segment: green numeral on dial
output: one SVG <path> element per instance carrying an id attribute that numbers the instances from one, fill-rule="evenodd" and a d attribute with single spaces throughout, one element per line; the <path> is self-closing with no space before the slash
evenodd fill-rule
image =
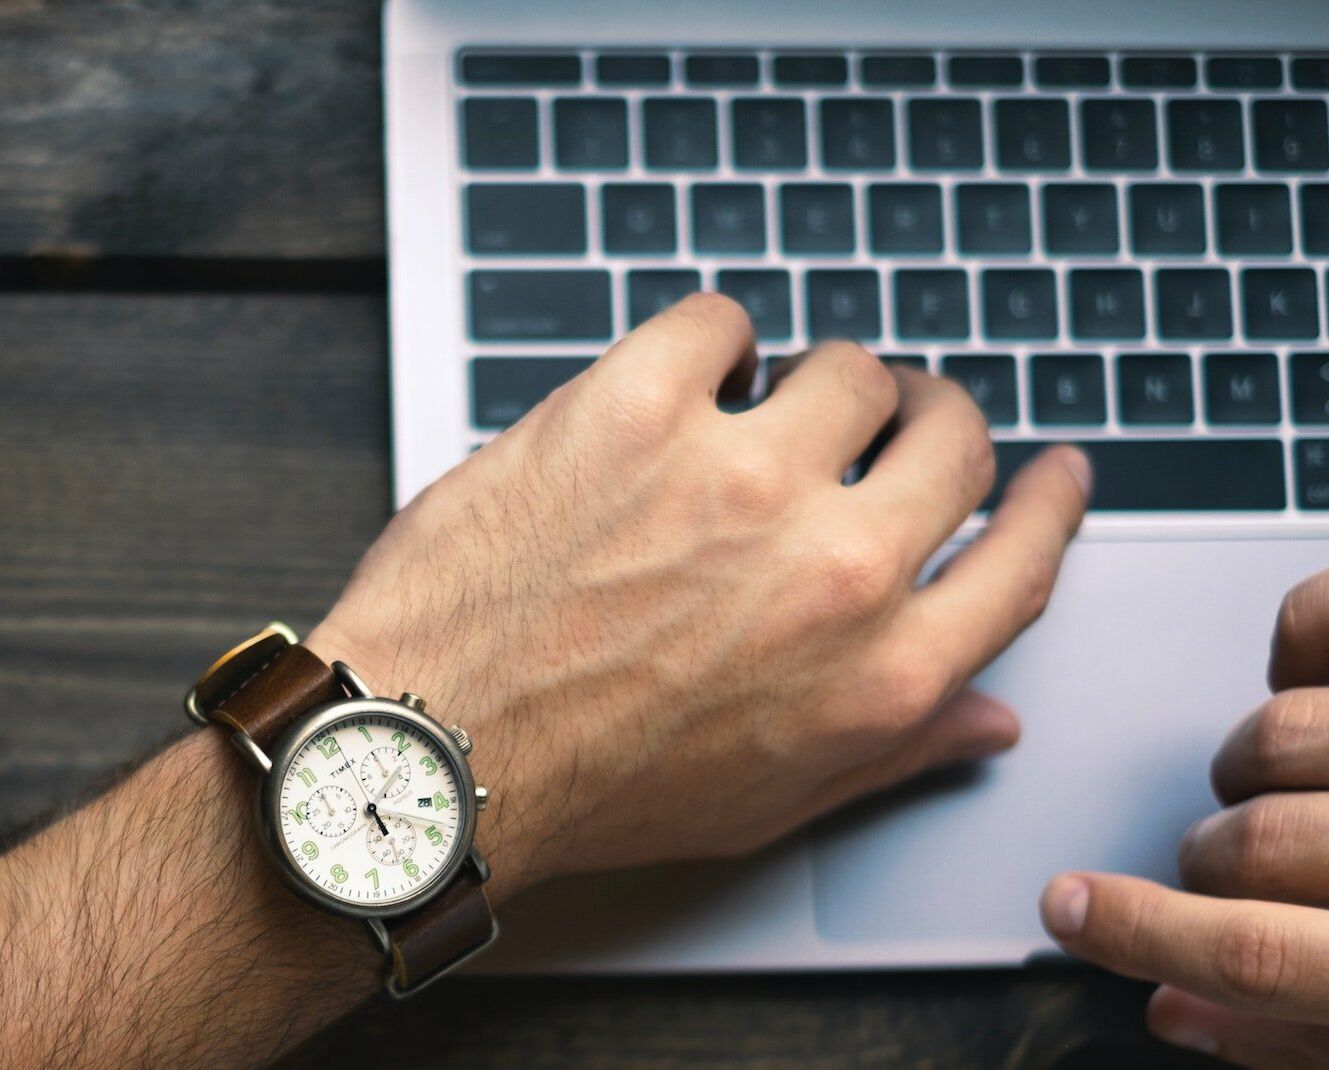
<path id="1" fill-rule="evenodd" d="M 319 854 L 319 847 L 312 841 L 305 841 L 301 846 L 301 851 L 309 860 L 313 860 L 317 858 Z"/>
<path id="2" fill-rule="evenodd" d="M 372 881 L 373 889 L 378 891 L 379 887 L 379 876 L 377 868 L 372 868 L 363 875 Z"/>
<path id="3" fill-rule="evenodd" d="M 403 864 L 403 868 L 406 875 L 413 878 L 419 875 L 419 867 L 413 860 L 408 858 Z"/>
<path id="4" fill-rule="evenodd" d="M 306 819 L 306 802 L 301 802 L 287 812 L 295 821 L 297 825 L 303 824 Z"/>
<path id="5" fill-rule="evenodd" d="M 298 777 L 306 787 L 312 787 L 317 781 L 317 775 L 312 769 L 306 768 L 299 771 Z"/>
<path id="6" fill-rule="evenodd" d="M 438 767 L 436 762 L 430 756 L 423 756 L 419 761 L 420 765 L 425 768 L 427 775 L 432 775 L 436 773 Z"/>
<path id="7" fill-rule="evenodd" d="M 372 737 L 367 727 L 363 726 L 357 726 L 359 731 L 362 735 L 366 742 L 372 743 Z"/>
<path id="8" fill-rule="evenodd" d="M 443 840 L 443 836 L 436 826 L 432 825 L 425 830 L 426 836 L 432 845 L 439 846 Z"/>
<path id="9" fill-rule="evenodd" d="M 348 877 L 348 873 L 344 866 L 339 863 L 331 867 L 331 878 L 336 883 L 344 883 Z"/>
<path id="10" fill-rule="evenodd" d="M 317 748 L 324 758 L 330 758 L 341 750 L 335 738 L 328 737 L 316 742 Z"/>
<path id="11" fill-rule="evenodd" d="M 434 792 L 433 800 L 435 809 L 450 809 L 450 803 L 448 799 L 441 792 Z"/>
<path id="12" fill-rule="evenodd" d="M 405 733 L 399 730 L 399 731 L 392 733 L 391 739 L 397 744 L 397 750 L 399 754 L 410 748 L 412 744 L 407 741 Z"/>

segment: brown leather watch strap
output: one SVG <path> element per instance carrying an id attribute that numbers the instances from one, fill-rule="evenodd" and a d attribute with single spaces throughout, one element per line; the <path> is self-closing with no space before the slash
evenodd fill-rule
<path id="1" fill-rule="evenodd" d="M 469 860 L 443 891 L 421 908 L 400 918 L 386 919 L 384 926 L 391 941 L 392 974 L 390 988 L 397 995 L 408 994 L 490 943 L 496 935 L 497 927 L 479 874 Z"/>
<path id="2" fill-rule="evenodd" d="M 206 712 L 211 719 L 245 733 L 265 752 L 295 719 L 315 707 L 347 697 L 331 667 L 302 645 L 294 644 L 277 651 L 272 658 L 246 679 L 237 682 L 234 690 Z"/>

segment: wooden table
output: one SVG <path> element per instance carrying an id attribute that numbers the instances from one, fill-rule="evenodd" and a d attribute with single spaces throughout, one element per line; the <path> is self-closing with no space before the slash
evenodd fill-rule
<path id="1" fill-rule="evenodd" d="M 61 5 L 12 0 L 0 12 L 0 677 L 0 831 L 9 832 L 180 727 L 180 688 L 212 654 L 276 613 L 302 628 L 314 623 L 390 512 L 378 8 L 374 0 Z M 1085 970 L 1050 968 L 1031 971 L 564 981 L 451 980 L 406 1006 L 377 1001 L 282 1064 L 294 1068 L 435 1067 L 886 1067 L 1026 1070 L 1205 1066 L 1149 1043 L 1139 1022 L 1147 989 Z"/>

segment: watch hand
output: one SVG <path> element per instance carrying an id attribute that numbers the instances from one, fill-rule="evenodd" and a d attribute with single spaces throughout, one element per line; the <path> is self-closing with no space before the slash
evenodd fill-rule
<path id="1" fill-rule="evenodd" d="M 383 836 L 388 836 L 388 830 L 386 826 L 379 815 L 378 809 L 375 803 L 369 802 L 366 808 L 367 813 L 371 815 L 377 824 Z"/>
<path id="2" fill-rule="evenodd" d="M 402 770 L 399 765 L 388 778 L 376 796 L 377 800 L 382 800 L 386 795 L 391 786 L 398 778 Z"/>
<path id="3" fill-rule="evenodd" d="M 376 751 L 371 753 L 379 770 L 381 775 L 387 776 L 387 771 L 383 764 L 381 759 Z"/>
<path id="4" fill-rule="evenodd" d="M 379 812 L 387 815 L 410 820 L 431 820 L 430 816 L 425 814 L 413 813 L 382 807 L 377 807 Z"/>

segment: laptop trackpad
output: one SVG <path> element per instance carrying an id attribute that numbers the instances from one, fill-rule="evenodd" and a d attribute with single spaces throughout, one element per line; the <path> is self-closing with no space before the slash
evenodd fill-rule
<path id="1" fill-rule="evenodd" d="M 1010 961 L 1046 944 L 1037 917 L 1037 897 L 1047 877 L 1064 868 L 1119 870 L 1174 882 L 1176 844 L 1191 821 L 1216 808 L 1208 784 L 1209 759 L 1231 726 L 1265 697 L 1264 672 L 1271 630 L 1281 595 L 1293 583 L 1329 563 L 1329 551 L 1321 541 L 1084 542 L 1075 547 L 1050 610 L 1032 632 L 980 680 L 980 686 L 1011 703 L 1021 714 L 1026 733 L 1018 750 L 965 778 L 947 778 L 904 794 L 860 804 L 826 822 L 813 850 L 817 933 L 829 941 L 884 941 L 915 949 L 904 957 L 933 962 Z"/>

